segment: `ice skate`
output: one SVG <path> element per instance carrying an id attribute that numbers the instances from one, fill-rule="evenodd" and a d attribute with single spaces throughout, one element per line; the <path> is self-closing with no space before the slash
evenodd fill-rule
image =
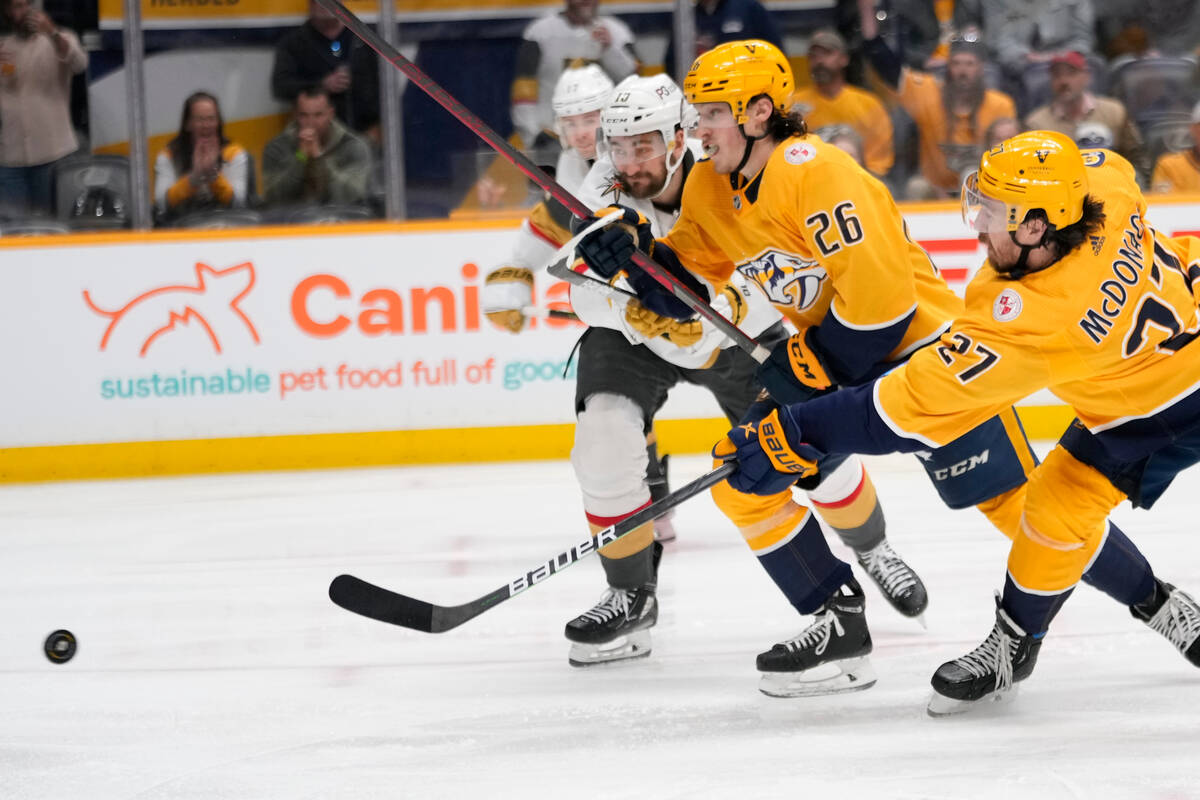
<path id="1" fill-rule="evenodd" d="M 572 642 L 568 662 L 573 666 L 582 667 L 646 657 L 651 653 L 650 630 L 657 621 L 657 602 L 653 585 L 630 590 L 609 588 L 595 606 L 566 624 L 565 637 Z"/>
<path id="2" fill-rule="evenodd" d="M 872 644 L 865 617 L 865 599 L 858 583 L 852 579 L 835 593 L 818 611 L 812 624 L 794 638 L 781 642 L 757 657 L 757 666 L 761 674 L 759 691 L 771 697 L 798 697 L 841 693 L 867 689 L 875 683 L 876 677 L 868 657 Z"/>
<path id="3" fill-rule="evenodd" d="M 667 496 L 670 492 L 668 476 L 668 468 L 669 456 L 665 455 L 657 459 L 657 463 L 650 463 L 647 469 L 646 484 L 650 491 L 652 502 L 656 502 Z M 654 520 L 654 535 L 655 541 L 664 543 L 672 541 L 677 537 L 672 521 L 676 511 L 672 510 Z M 656 450 L 651 446 L 647 449 L 652 458 L 656 458 Z"/>
<path id="4" fill-rule="evenodd" d="M 1200 606 L 1191 596 L 1168 583 L 1156 579 L 1155 592 L 1149 601 L 1129 607 L 1132 614 L 1143 621 L 1153 630 L 1167 638 L 1184 656 L 1193 665 L 1200 666 Z"/>
<path id="5" fill-rule="evenodd" d="M 1033 671 L 1042 640 L 1026 634 L 1000 606 L 1000 598 L 997 594 L 996 621 L 992 630 L 984 641 L 972 651 L 939 667 L 931 680 L 934 691 L 927 708 L 928 715 L 936 717 L 962 713 L 984 702 L 1007 702 L 1015 697 L 1017 683 L 1028 677 Z"/>
<path id="6" fill-rule="evenodd" d="M 858 562 L 875 583 L 893 608 L 906 617 L 915 618 L 924 626 L 923 614 L 928 604 L 927 591 L 919 576 L 891 547 L 886 539 L 871 550 L 856 552 Z"/>

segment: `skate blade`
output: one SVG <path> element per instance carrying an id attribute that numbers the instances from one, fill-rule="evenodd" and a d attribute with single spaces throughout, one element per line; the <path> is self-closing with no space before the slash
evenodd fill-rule
<path id="1" fill-rule="evenodd" d="M 868 657 L 861 657 L 822 665 L 800 672 L 761 672 L 759 691 L 770 697 L 789 698 L 848 693 L 867 689 L 874 685 L 877 678 Z"/>
<path id="2" fill-rule="evenodd" d="M 977 700 L 960 700 L 944 696 L 934 690 L 927 706 L 927 714 L 933 718 L 957 715 L 985 708 L 1006 705 L 1015 700 L 1020 686 L 1015 685 L 1007 691 L 990 693 Z"/>
<path id="3" fill-rule="evenodd" d="M 569 665 L 576 667 L 585 667 L 644 658 L 651 654 L 650 630 L 640 630 L 617 638 L 609 642 L 597 645 L 592 644 L 572 643 L 568 658 Z"/>
<path id="4" fill-rule="evenodd" d="M 915 617 L 915 620 L 919 623 L 923 630 L 928 630 L 928 624 L 925 618 L 924 612 Z"/>

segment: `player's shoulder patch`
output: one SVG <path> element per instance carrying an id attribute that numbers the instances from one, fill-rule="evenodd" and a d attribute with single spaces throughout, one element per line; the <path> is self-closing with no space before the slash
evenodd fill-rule
<path id="1" fill-rule="evenodd" d="M 1019 293 L 1014 288 L 1006 288 L 994 299 L 992 313 L 994 319 L 999 322 L 1008 322 L 1016 319 L 1022 313 L 1023 302 Z"/>
<path id="2" fill-rule="evenodd" d="M 784 154 L 784 159 L 788 164 L 799 165 L 805 163 L 813 159 L 817 153 L 817 149 L 813 143 L 805 141 L 806 142 L 794 142 L 786 147 Z"/>

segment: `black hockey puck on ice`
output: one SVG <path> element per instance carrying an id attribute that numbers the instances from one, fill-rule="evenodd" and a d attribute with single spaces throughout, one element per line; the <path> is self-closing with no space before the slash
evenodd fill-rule
<path id="1" fill-rule="evenodd" d="M 70 660 L 75 653 L 77 644 L 75 636 L 69 630 L 61 629 L 55 631 L 48 636 L 44 644 L 44 651 L 48 659 L 54 663 L 64 663 Z"/>

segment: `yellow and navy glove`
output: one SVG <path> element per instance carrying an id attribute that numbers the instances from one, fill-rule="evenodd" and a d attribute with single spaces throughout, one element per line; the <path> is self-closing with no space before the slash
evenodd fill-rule
<path id="1" fill-rule="evenodd" d="M 597 211 L 595 215 L 578 221 L 574 225 L 575 230 L 581 230 L 598 219 L 614 214 L 619 215 L 620 222 L 616 222 L 592 233 L 578 243 L 576 251 L 590 269 L 605 279 L 610 279 L 623 269 L 629 272 L 633 265 L 631 260 L 635 248 L 647 253 L 652 253 L 654 238 L 649 220 L 635 209 L 614 205 Z"/>
<path id="2" fill-rule="evenodd" d="M 532 304 L 532 292 L 534 280 L 532 271 L 524 267 L 504 266 L 494 270 L 486 276 L 481 299 L 482 308 L 489 321 L 496 326 L 518 334 L 523 329 L 526 319 L 522 309 Z"/>
<path id="3" fill-rule="evenodd" d="M 812 447 L 801 442 L 799 429 L 785 408 L 781 409 L 773 403 L 760 401 L 752 405 L 741 423 L 732 429 L 713 449 L 713 457 L 724 460 L 734 455 L 738 463 L 738 469 L 727 480 L 734 489 L 743 493 L 759 495 L 775 495 L 796 484 L 806 489 L 814 488 L 820 481 L 818 462 L 824 454 Z"/>
<path id="4" fill-rule="evenodd" d="M 805 401 L 833 387 L 833 383 L 811 343 L 811 327 L 793 335 L 773 349 L 768 358 L 758 367 L 757 378 L 761 385 L 768 390 L 773 399 L 784 405 Z"/>
<path id="5" fill-rule="evenodd" d="M 703 335 L 702 323 L 697 319 L 682 321 L 659 314 L 644 307 L 637 299 L 629 299 L 625 311 L 625 320 L 633 330 L 648 339 L 652 339 L 662 336 L 677 347 L 686 348 L 698 342 Z"/>

